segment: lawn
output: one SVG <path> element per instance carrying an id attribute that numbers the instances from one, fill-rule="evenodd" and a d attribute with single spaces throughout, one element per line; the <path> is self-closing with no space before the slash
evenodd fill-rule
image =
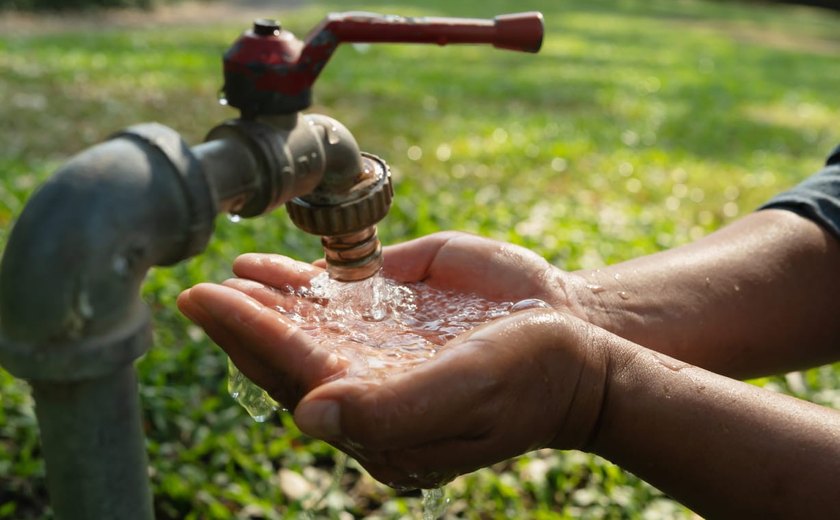
<path id="1" fill-rule="evenodd" d="M 395 176 L 396 204 L 379 229 L 385 244 L 444 229 L 461 229 L 525 245 L 566 269 L 601 266 L 691 241 L 750 211 L 772 195 L 817 170 L 830 149 L 840 142 L 837 122 L 840 85 L 840 16 L 818 9 L 690 0 L 442 1 L 317 1 L 281 14 L 285 26 L 302 36 L 328 11 L 363 10 L 411 15 L 487 17 L 510 11 L 542 10 L 547 24 L 543 50 L 536 55 L 502 52 L 488 47 L 342 46 L 316 84 L 314 111 L 328 114 L 348 125 L 364 149 L 387 159 Z M 226 394 L 226 356 L 174 310 L 178 290 L 198 282 L 228 278 L 230 261 L 241 251 L 274 251 L 309 260 L 319 257 L 319 239 L 297 231 L 281 209 L 266 217 L 234 223 L 220 216 L 215 237 L 204 254 L 175 267 L 151 271 L 143 293 L 155 313 L 156 345 L 138 364 L 157 516 L 161 519 L 298 518 L 309 508 L 312 518 L 399 518 L 419 515 L 418 492 L 398 493 L 369 479 L 352 460 L 337 488 L 327 494 L 336 455 L 330 447 L 301 435 L 286 414 L 257 425 Z M 141 24 L 63 27 L 0 34 L 0 250 L 29 194 L 68 157 L 132 123 L 155 120 L 176 129 L 191 143 L 198 143 L 213 125 L 237 114 L 215 102 L 221 83 L 221 54 L 251 20 L 170 23 L 164 28 Z M 606 460 L 576 452 L 558 453 L 541 451 L 459 478 L 447 487 L 451 518 L 691 518 L 692 513 Z M 26 385 L 0 369 L 0 518 L 50 518 L 32 403 Z M 840 408 L 840 364 L 755 382 Z"/>

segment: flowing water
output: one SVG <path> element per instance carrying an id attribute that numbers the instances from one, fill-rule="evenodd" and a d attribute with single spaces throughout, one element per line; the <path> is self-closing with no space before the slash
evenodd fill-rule
<path id="1" fill-rule="evenodd" d="M 494 302 L 475 295 L 437 289 L 422 283 L 400 284 L 378 275 L 360 282 L 344 283 L 333 281 L 324 273 L 312 279 L 308 288 L 283 287 L 278 290 L 292 297 L 288 306 L 276 308 L 319 343 L 351 362 L 347 376 L 380 379 L 406 371 L 432 358 L 446 347 L 446 343 L 458 335 L 481 324 L 522 309 L 548 306 L 540 300 L 526 300 L 519 302 Z M 280 405 L 230 364 L 229 392 L 256 421 L 265 421 Z M 439 488 L 422 492 L 423 520 L 434 520 L 443 514 L 446 502 L 443 490 Z"/>

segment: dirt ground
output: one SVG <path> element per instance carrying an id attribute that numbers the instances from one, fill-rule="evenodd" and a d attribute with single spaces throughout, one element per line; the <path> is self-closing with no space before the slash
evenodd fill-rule
<path id="1" fill-rule="evenodd" d="M 216 1 L 188 1 L 158 7 L 152 10 L 122 9 L 112 9 L 79 13 L 38 13 L 0 12 L 0 33 L 7 35 L 59 32 L 65 29 L 74 30 L 87 28 L 94 29 L 104 26 L 114 27 L 127 26 L 133 27 L 144 26 L 153 26 L 157 27 L 190 23 L 211 23 L 234 19 L 249 19 L 275 16 L 279 13 L 291 10 L 304 4 L 304 0 L 220 0 Z"/>

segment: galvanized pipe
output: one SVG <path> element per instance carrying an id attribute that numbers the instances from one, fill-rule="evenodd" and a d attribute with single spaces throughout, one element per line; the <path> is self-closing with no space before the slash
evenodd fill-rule
<path id="1" fill-rule="evenodd" d="M 129 364 L 100 378 L 71 382 L 33 382 L 32 386 L 44 455 L 47 465 L 47 483 L 51 505 L 58 519 L 153 519 L 152 499 L 148 479 L 148 464 L 140 421 L 140 407 L 135 369 Z"/>
<path id="2" fill-rule="evenodd" d="M 153 513 L 135 372 L 132 362 L 152 345 L 150 314 L 139 297 L 140 286 L 151 265 L 170 265 L 201 251 L 209 239 L 216 210 L 214 199 L 197 160 L 175 132 L 158 124 L 136 126 L 74 157 L 35 193 L 20 216 L 10 236 L 0 268 L 0 361 L 12 374 L 31 381 L 47 470 L 47 486 L 55 514 L 58 519 L 152 519 Z"/>

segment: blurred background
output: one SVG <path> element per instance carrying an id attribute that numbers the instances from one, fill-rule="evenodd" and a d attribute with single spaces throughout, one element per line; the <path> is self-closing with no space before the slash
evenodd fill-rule
<path id="1" fill-rule="evenodd" d="M 482 0 L 385 0 L 178 2 L 143 0 L 0 0 L 0 251 L 29 194 L 70 156 L 136 122 L 157 121 L 175 129 L 194 145 L 217 123 L 238 114 L 218 103 L 222 54 L 255 17 L 276 17 L 301 38 L 330 11 L 362 10 L 406 15 L 490 18 L 505 12 L 541 10 L 546 18 L 546 39 L 537 56 L 503 52 L 487 47 L 341 46 L 316 84 L 313 111 L 333 116 L 351 129 L 363 149 L 386 158 L 394 172 L 396 200 L 379 231 L 385 245 L 442 229 L 459 229 L 525 245 L 566 270 L 597 267 L 692 241 L 747 212 L 820 168 L 828 152 L 840 142 L 840 16 L 832 10 L 791 4 L 820 4 L 837 9 L 836 2 L 750 2 L 695 0 L 566 0 L 561 2 Z M 419 492 L 399 493 L 376 483 L 353 462 L 332 489 L 335 451 L 300 434 L 286 414 L 257 425 L 226 393 L 226 356 L 174 310 L 178 291 L 200 281 L 226 279 L 236 254 L 251 251 L 277 252 L 309 261 L 320 256 L 319 239 L 296 230 L 281 209 L 266 217 L 234 223 L 220 216 L 214 238 L 204 254 L 172 268 L 151 271 L 143 292 L 155 315 L 155 346 L 138 364 L 156 514 L 159 519 L 294 518 L 418 518 Z M 447 518 L 693 518 L 692 512 L 605 460 L 576 452 L 539 451 L 460 478 L 448 486 Z M 31 519 L 51 518 L 35 419 L 27 385 L 0 369 L 0 518 Z M 830 406 L 840 406 L 840 364 L 753 382 Z"/>

